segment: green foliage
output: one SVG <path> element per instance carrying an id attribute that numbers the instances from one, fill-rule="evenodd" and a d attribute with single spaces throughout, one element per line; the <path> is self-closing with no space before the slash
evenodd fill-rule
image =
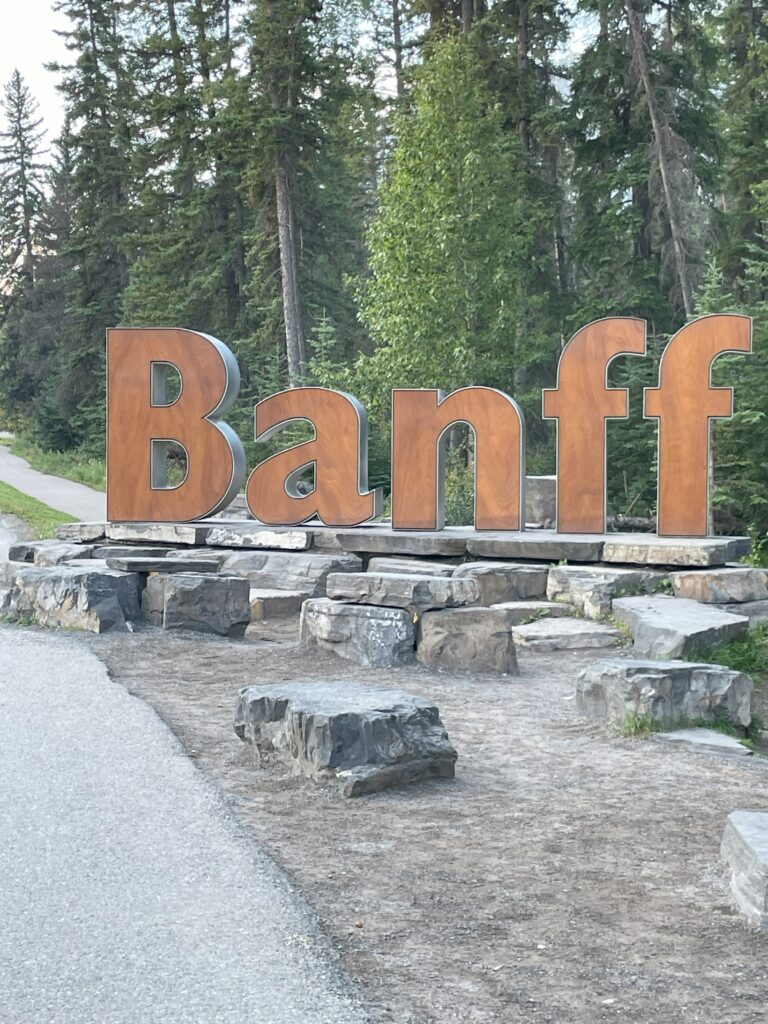
<path id="1" fill-rule="evenodd" d="M 703 654 L 707 662 L 725 666 L 735 671 L 743 672 L 751 676 L 756 686 L 762 686 L 768 678 L 768 624 L 762 624 L 750 630 L 746 636 L 709 649 Z"/>
<path id="2" fill-rule="evenodd" d="M 38 538 L 42 539 L 54 537 L 57 526 L 63 523 L 75 521 L 73 517 L 65 513 L 55 510 L 5 483 L 0 481 L 0 513 L 15 516 L 30 526 Z"/>
<path id="3" fill-rule="evenodd" d="M 655 732 L 665 731 L 663 725 L 652 717 L 648 712 L 629 711 L 620 726 L 619 731 L 621 736 L 629 738 L 646 738 Z"/>

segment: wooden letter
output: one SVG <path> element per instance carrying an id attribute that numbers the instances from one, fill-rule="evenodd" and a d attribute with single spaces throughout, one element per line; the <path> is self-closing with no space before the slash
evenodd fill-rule
<path id="1" fill-rule="evenodd" d="M 485 387 L 466 387 L 443 397 L 437 389 L 393 391 L 392 455 L 392 525 L 394 529 L 437 530 L 444 528 L 444 454 L 448 431 L 454 423 L 463 422 L 473 429 L 475 438 L 475 527 L 479 530 L 519 530 L 524 528 L 525 431 L 523 414 L 515 401 L 501 391 Z"/>
<path id="2" fill-rule="evenodd" d="M 613 359 L 622 354 L 645 355 L 645 320 L 615 317 L 598 320 L 584 327 L 573 336 L 563 350 L 559 361 L 557 388 L 543 391 L 543 417 L 557 420 L 557 532 L 599 534 L 605 531 L 606 507 L 606 441 L 607 419 L 626 418 L 628 414 L 628 390 L 607 387 L 608 368 Z"/>
<path id="3" fill-rule="evenodd" d="M 272 456 L 254 469 L 247 484 L 247 501 L 252 514 L 259 520 L 270 525 L 297 525 L 317 515 L 328 526 L 354 526 L 380 514 L 383 504 L 381 490 L 367 491 L 367 417 L 364 409 L 353 396 L 319 387 L 300 387 L 276 394 L 257 404 L 255 414 L 255 440 L 268 440 L 289 423 L 304 420 L 310 421 L 315 431 L 315 438 Z M 297 489 L 298 476 L 309 467 L 314 467 L 314 490 L 302 496 Z"/>
<path id="4" fill-rule="evenodd" d="M 662 356 L 659 373 L 659 387 L 645 389 L 645 417 L 659 419 L 658 496 L 658 533 L 662 536 L 706 536 L 708 531 L 709 503 L 710 422 L 714 419 L 731 418 L 733 411 L 733 389 L 711 387 L 711 366 L 716 357 L 725 352 L 751 352 L 751 318 L 742 315 L 728 314 L 705 316 L 687 324 L 670 340 Z"/>
<path id="5" fill-rule="evenodd" d="M 181 329 L 109 329 L 107 340 L 108 457 L 107 503 L 109 521 L 186 521 L 210 516 L 231 502 L 245 479 L 245 455 L 241 442 L 228 425 L 217 418 L 227 410 L 237 395 L 240 379 L 237 363 L 231 351 L 221 342 L 209 336 Z M 165 487 L 165 453 L 168 442 L 175 442 L 186 451 L 187 473 L 182 483 L 175 487 Z M 164 382 L 168 365 L 177 370 L 182 382 L 181 393 L 173 403 L 165 405 Z"/>

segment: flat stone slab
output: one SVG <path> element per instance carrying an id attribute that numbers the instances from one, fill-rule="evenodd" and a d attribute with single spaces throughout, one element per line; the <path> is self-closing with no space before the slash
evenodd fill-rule
<path id="1" fill-rule="evenodd" d="M 696 727 L 667 732 L 654 733 L 651 738 L 657 742 L 681 746 L 690 750 L 727 756 L 744 757 L 751 757 L 753 752 L 735 737 L 703 727 Z"/>
<path id="2" fill-rule="evenodd" d="M 474 604 L 478 603 L 479 589 L 475 580 L 440 577 L 365 572 L 367 573 L 332 573 L 327 577 L 327 597 L 347 602 L 401 608 L 412 612 Z"/>
<path id="3" fill-rule="evenodd" d="M 478 599 L 480 604 L 488 606 L 508 601 L 525 600 L 541 597 L 546 593 L 548 566 L 542 566 L 503 562 L 483 561 L 485 562 L 467 562 L 455 568 L 454 579 L 470 579 L 475 581 L 479 592 Z"/>
<path id="4" fill-rule="evenodd" d="M 748 567 L 736 567 L 730 566 L 711 570 L 676 572 L 671 574 L 671 580 L 675 596 L 715 605 L 748 602 L 768 601 L 767 570 Z"/>
<path id="5" fill-rule="evenodd" d="M 61 565 L 48 567 L 9 563 L 4 575 L 8 588 L 4 598 L 3 613 L 14 619 L 30 619 L 42 626 L 81 630 L 99 633 L 111 631 L 126 631 L 141 620 L 140 599 L 140 578 L 138 574 L 120 572 L 106 568 Z"/>
<path id="6" fill-rule="evenodd" d="M 178 558 L 170 556 L 164 557 L 110 557 L 106 559 L 108 567 L 124 571 L 147 573 L 181 573 L 185 572 L 204 573 L 217 573 L 221 566 L 222 559 L 211 557 L 207 559 L 198 557 L 192 558 Z"/>
<path id="7" fill-rule="evenodd" d="M 732 614 L 736 614 L 747 617 L 749 621 L 750 629 L 768 622 L 768 600 L 762 601 L 744 602 L 737 605 L 731 603 L 714 605 L 714 607 Z"/>
<path id="8" fill-rule="evenodd" d="M 53 566 L 65 563 L 73 559 L 86 559 L 92 557 L 93 547 L 89 545 L 51 541 L 41 541 L 34 544 L 34 554 L 33 558 L 34 564 L 42 566 Z"/>
<path id="9" fill-rule="evenodd" d="M 63 523 L 56 528 L 56 536 L 58 540 L 79 543 L 90 543 L 103 540 L 106 536 L 107 523 L 103 522 L 91 523 L 85 522 Z"/>
<path id="10" fill-rule="evenodd" d="M 148 624 L 168 630 L 187 630 L 236 638 L 242 637 L 251 620 L 250 589 L 247 580 L 238 577 L 192 573 L 154 574 L 149 576 L 142 597 L 142 608 Z"/>
<path id="11" fill-rule="evenodd" d="M 412 614 L 403 609 L 337 602 L 326 598 L 306 600 L 302 606 L 300 625 L 300 638 L 303 645 L 314 645 L 362 665 L 380 667 L 392 667 L 413 662 L 415 658 L 415 631 Z"/>
<path id="12" fill-rule="evenodd" d="M 300 592 L 251 588 L 249 597 L 252 621 L 291 615 L 298 615 L 306 595 Z"/>
<path id="13" fill-rule="evenodd" d="M 322 596 L 326 593 L 326 583 L 330 573 L 362 572 L 362 560 L 354 554 L 309 551 L 305 552 L 268 552 L 242 551 L 229 554 L 222 564 L 222 571 L 247 578 L 252 588 L 286 590 L 304 593 L 307 597 Z"/>
<path id="14" fill-rule="evenodd" d="M 373 557 L 368 564 L 368 572 L 375 573 L 389 573 L 415 575 L 451 577 L 456 569 L 457 565 L 432 561 L 413 559 L 405 557 Z"/>
<path id="15" fill-rule="evenodd" d="M 734 557 L 734 550 L 749 549 L 749 539 L 725 537 L 711 538 L 672 538 L 633 534 L 606 535 L 601 561 L 609 563 L 626 563 L 642 565 L 677 566 L 714 566 L 723 565 Z"/>
<path id="16" fill-rule="evenodd" d="M 732 614 L 691 600 L 661 596 L 619 598 L 613 601 L 613 613 L 616 618 L 630 626 L 634 639 L 633 652 L 641 658 L 672 659 L 683 657 L 698 657 L 710 647 L 743 636 L 749 629 L 748 617 Z"/>
<path id="17" fill-rule="evenodd" d="M 105 534 L 110 541 L 141 543 L 151 542 L 173 546 L 203 546 L 211 526 L 192 523 L 109 523 Z"/>
<path id="18" fill-rule="evenodd" d="M 736 810 L 728 816 L 721 847 L 721 857 L 731 870 L 731 891 L 739 911 L 751 925 L 763 931 L 768 930 L 768 813 L 742 810 Z"/>
<path id="19" fill-rule="evenodd" d="M 620 596 L 652 593 L 660 587 L 667 575 L 659 571 L 602 566 L 558 566 L 549 567 L 546 591 L 548 600 L 567 603 L 589 618 L 596 620 L 604 619 L 611 614 L 613 600 Z"/>
<path id="20" fill-rule="evenodd" d="M 336 536 L 344 551 L 385 555 L 412 555 L 424 557 L 445 555 L 452 556 L 462 556 L 466 550 L 466 539 L 473 531 L 469 528 L 449 528 L 437 532 L 421 531 L 394 530 L 386 526 L 372 527 L 360 527 L 347 531 L 337 531 Z"/>
<path id="21" fill-rule="evenodd" d="M 298 683 L 247 687 L 240 692 L 235 712 L 234 729 L 240 739 L 257 747 L 262 755 L 274 754 L 291 767 L 292 773 L 324 785 L 335 784 L 343 797 L 354 797 L 424 780 L 454 778 L 457 755 L 434 704 L 400 690 L 370 689 L 354 682 Z"/>
<path id="22" fill-rule="evenodd" d="M 514 614 L 502 608 L 464 608 L 425 612 L 418 621 L 417 660 L 434 670 L 518 675 L 518 666 L 512 630 Z"/>
<path id="23" fill-rule="evenodd" d="M 575 561 L 592 562 L 601 560 L 604 539 L 603 535 L 579 535 L 561 534 L 547 530 L 516 532 L 474 532 L 467 538 L 466 549 L 469 554 L 481 557 L 500 559 L 530 559 L 551 562 L 558 562 L 564 559 Z"/>
<path id="24" fill-rule="evenodd" d="M 163 558 L 171 552 L 171 548 L 154 546 L 140 546 L 111 544 L 95 545 L 92 549 L 92 558 L 104 560 L 108 558 L 134 557 L 141 558 Z"/>
<path id="25" fill-rule="evenodd" d="M 535 651 L 580 650 L 585 649 L 614 647 L 623 638 L 618 630 L 608 625 L 574 618 L 554 618 L 546 617 L 530 623 L 512 627 L 512 634 L 517 645 Z"/>
<path id="26" fill-rule="evenodd" d="M 651 661 L 615 658 L 598 661 L 582 671 L 577 679 L 576 698 L 579 714 L 620 728 L 631 715 L 644 716 L 665 727 L 674 727 L 693 722 L 723 719 L 743 728 L 751 723 L 751 698 L 753 686 L 750 676 L 716 665 L 698 664 L 685 661 Z"/>
<path id="27" fill-rule="evenodd" d="M 561 603 L 555 603 L 543 600 L 535 600 L 533 601 L 512 601 L 495 604 L 490 606 L 490 610 L 503 610 L 506 614 L 510 625 L 516 625 L 530 623 L 546 617 L 562 618 L 567 617 L 573 617 L 574 611 L 571 606 Z"/>
<path id="28" fill-rule="evenodd" d="M 313 532 L 309 530 L 297 529 L 278 529 L 266 527 L 251 521 L 239 526 L 232 525 L 212 528 L 208 531 L 206 543 L 211 546 L 234 548 L 303 551 L 312 546 Z"/>

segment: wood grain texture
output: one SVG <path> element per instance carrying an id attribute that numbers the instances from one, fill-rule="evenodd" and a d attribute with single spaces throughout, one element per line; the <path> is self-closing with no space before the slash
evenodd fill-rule
<path id="1" fill-rule="evenodd" d="M 607 371 L 612 360 L 621 355 L 643 355 L 645 351 L 645 320 L 619 317 L 599 320 L 584 327 L 573 336 L 563 350 L 559 361 L 557 388 L 543 391 L 543 416 L 557 421 L 557 530 L 563 533 L 601 534 L 605 531 L 606 499 L 607 419 L 627 417 L 628 411 L 628 390 L 607 387 Z"/>
<path id="2" fill-rule="evenodd" d="M 454 392 L 441 401 L 439 390 L 393 390 L 392 457 L 392 524 L 395 529 L 435 530 L 444 528 L 443 499 L 443 450 L 447 430 L 455 423 L 463 422 L 472 427 L 475 437 L 475 525 L 478 530 L 518 530 L 524 527 L 525 430 L 522 412 L 511 398 L 500 391 L 483 387 L 468 387 Z"/>
<path id="3" fill-rule="evenodd" d="M 309 420 L 315 429 L 315 438 L 272 456 L 254 469 L 248 481 L 246 493 L 249 508 L 256 518 L 269 525 L 297 525 L 316 515 L 328 526 L 355 526 L 382 512 L 382 490 L 367 491 L 367 417 L 361 405 L 349 395 L 318 387 L 300 387 L 271 396 L 256 406 L 255 425 L 256 440 L 266 440 L 292 421 Z M 314 463 L 315 487 L 311 494 L 301 495 L 296 491 L 294 478 L 304 469 Z"/>
<path id="4" fill-rule="evenodd" d="M 731 388 L 712 388 L 711 383 L 712 362 L 722 353 L 751 351 L 751 321 L 749 317 L 731 314 L 702 317 L 686 325 L 669 342 L 662 356 L 659 373 L 659 387 L 645 390 L 645 416 L 659 420 L 658 497 L 658 532 L 660 536 L 707 536 L 709 521 L 711 420 L 731 417 L 733 413 L 733 392 Z"/>
<path id="5" fill-rule="evenodd" d="M 192 520 L 212 514 L 238 489 L 245 469 L 241 443 L 231 431 L 229 438 L 207 416 L 230 403 L 224 397 L 236 395 L 239 377 L 233 355 L 221 343 L 194 332 L 181 329 L 129 328 L 108 330 L 107 344 L 108 435 L 107 512 L 110 522 L 156 521 L 173 522 Z M 152 487 L 152 458 L 153 440 L 174 440 L 187 450 L 188 468 L 186 480 L 176 489 L 160 489 Z M 152 406 L 153 363 L 169 363 L 177 369 L 182 381 L 181 395 L 171 406 Z"/>

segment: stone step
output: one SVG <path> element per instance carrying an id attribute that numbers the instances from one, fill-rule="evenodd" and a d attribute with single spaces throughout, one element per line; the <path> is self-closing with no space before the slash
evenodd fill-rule
<path id="1" fill-rule="evenodd" d="M 187 572 L 202 573 L 218 573 L 221 566 L 221 559 L 212 557 L 206 559 L 198 557 L 188 558 L 167 556 L 158 558 L 134 557 L 127 557 L 107 558 L 106 561 L 109 568 L 130 572 L 151 573 L 183 573 Z"/>
<path id="2" fill-rule="evenodd" d="M 583 670 L 578 677 L 576 690 L 577 708 L 581 716 L 604 721 L 620 729 L 631 714 L 647 716 L 649 720 L 668 728 L 694 721 L 711 721 L 721 718 L 745 729 L 751 723 L 751 699 L 753 684 L 749 676 L 720 666 L 674 660 L 666 661 L 615 658 L 601 660 Z"/>
<path id="3" fill-rule="evenodd" d="M 748 538 L 719 537 L 715 538 L 672 538 L 633 534 L 621 535 L 606 535 L 601 560 L 607 563 L 623 563 L 652 566 L 721 566 L 733 559 L 749 553 L 751 546 Z"/>
<path id="4" fill-rule="evenodd" d="M 546 530 L 517 532 L 472 532 L 466 542 L 467 553 L 478 557 L 500 559 L 529 559 L 548 562 L 559 562 L 563 560 L 586 562 L 595 562 L 601 559 L 604 537 L 600 535 L 578 535 L 560 534 Z"/>
<path id="5" fill-rule="evenodd" d="M 722 840 L 721 857 L 731 871 L 731 890 L 740 913 L 751 925 L 762 931 L 768 931 L 768 812 L 736 810 L 729 815 Z"/>
<path id="6" fill-rule="evenodd" d="M 235 712 L 234 729 L 240 739 L 257 747 L 262 754 L 273 754 L 290 766 L 292 773 L 320 784 L 336 784 L 343 797 L 354 797 L 424 780 L 453 778 L 457 756 L 434 704 L 403 691 L 368 688 L 353 682 L 319 683 L 315 682 L 248 687 L 240 692 Z"/>
<path id="7" fill-rule="evenodd" d="M 467 548 L 467 537 L 474 532 L 469 527 L 455 527 L 433 532 L 423 531 L 394 530 L 387 526 L 365 526 L 346 531 L 337 531 L 336 536 L 343 549 L 359 554 L 433 556 L 463 556 Z"/>
<path id="8" fill-rule="evenodd" d="M 613 599 L 630 594 L 648 594 L 658 589 L 666 578 L 666 574 L 659 571 L 603 566 L 551 566 L 548 573 L 546 593 L 549 600 L 568 603 L 584 615 L 595 620 L 603 619 L 611 614 Z"/>
<path id="9" fill-rule="evenodd" d="M 768 600 L 762 601 L 744 602 L 736 605 L 732 604 L 717 604 L 713 606 L 723 611 L 747 617 L 749 621 L 749 628 L 752 629 L 763 624 L 768 623 Z"/>
<path id="10" fill-rule="evenodd" d="M 304 600 L 309 596 L 304 592 L 251 588 L 249 597 L 252 621 L 299 614 Z"/>
<path id="11" fill-rule="evenodd" d="M 340 553 L 320 552 L 312 550 L 305 552 L 259 552 L 251 551 L 233 552 L 227 556 L 222 564 L 222 572 L 247 578 L 253 588 L 283 590 L 306 593 L 310 596 L 323 596 L 326 591 L 326 580 L 331 573 L 362 572 L 362 561 L 357 555 Z"/>
<path id="12" fill-rule="evenodd" d="M 752 757 L 752 751 L 733 736 L 702 727 L 694 727 L 668 732 L 653 733 L 652 737 L 654 741 L 681 747 L 694 751 L 732 757 Z"/>
<path id="13" fill-rule="evenodd" d="M 660 596 L 619 598 L 613 601 L 613 615 L 630 627 L 634 639 L 633 652 L 641 658 L 672 659 L 683 657 L 699 657 L 710 647 L 743 636 L 749 629 L 749 619 L 745 616 L 736 615 L 688 599 Z"/>
<path id="14" fill-rule="evenodd" d="M 671 574 L 671 580 L 675 596 L 715 605 L 748 602 L 768 601 L 768 574 L 765 570 L 746 566 L 738 567 L 731 566 L 710 570 L 676 572 Z"/>
<path id="15" fill-rule="evenodd" d="M 363 573 L 331 573 L 327 580 L 327 595 L 331 598 L 347 602 L 407 609 L 411 613 L 433 609 L 478 603 L 479 588 L 475 580 L 453 578 L 367 572 Z"/>
<path id="16" fill-rule="evenodd" d="M 529 650 L 543 652 L 562 650 L 577 650 L 614 647 L 621 641 L 621 634 L 618 630 L 605 624 L 572 618 L 553 618 L 547 617 L 530 623 L 512 627 L 512 635 L 517 646 Z"/>
<path id="17" fill-rule="evenodd" d="M 458 566 L 450 564 L 440 562 L 415 559 L 404 557 L 375 557 L 370 559 L 368 566 L 368 572 L 377 573 L 388 573 L 431 576 L 451 577 Z"/>
<path id="18" fill-rule="evenodd" d="M 56 536 L 59 540 L 80 543 L 89 543 L 104 540 L 106 536 L 107 522 L 76 522 L 61 524 L 56 529 Z"/>
<path id="19" fill-rule="evenodd" d="M 362 665 L 380 667 L 392 667 L 413 662 L 415 657 L 415 631 L 412 615 L 404 609 L 336 602 L 326 598 L 315 598 L 304 602 L 301 613 L 300 638 L 303 644 L 316 646 Z"/>
<path id="20" fill-rule="evenodd" d="M 489 561 L 485 562 L 467 562 L 457 567 L 454 573 L 454 579 L 473 579 L 478 586 L 478 600 L 480 604 L 488 606 L 508 601 L 523 600 L 541 597 L 545 594 L 547 584 L 548 566 L 503 562 Z"/>
<path id="21" fill-rule="evenodd" d="M 248 581 L 239 577 L 191 573 L 153 574 L 149 576 L 142 597 L 142 608 L 148 624 L 169 630 L 187 630 L 236 638 L 242 637 L 251 620 Z"/>
<path id="22" fill-rule="evenodd" d="M 126 573 L 100 567 L 59 565 L 47 567 L 8 563 L 4 573 L 4 580 L 8 587 L 4 612 L 12 618 L 23 619 L 30 618 L 39 625 L 100 633 L 110 631 L 125 631 L 141 620 L 140 600 L 141 578 L 137 573 Z"/>
<path id="23" fill-rule="evenodd" d="M 512 630 L 515 614 L 504 607 L 482 608 L 462 608 L 425 612 L 418 621 L 417 660 L 434 670 L 518 675 L 518 666 Z"/>
<path id="24" fill-rule="evenodd" d="M 206 540 L 206 545 L 232 548 L 302 551 L 312 547 L 313 531 L 295 528 L 273 528 L 262 526 L 252 521 L 237 525 L 230 525 L 210 528 Z"/>
<path id="25" fill-rule="evenodd" d="M 174 546 L 204 546 L 210 526 L 193 523 L 154 523 L 111 523 L 106 526 L 106 537 L 111 541 L 138 543 L 157 543 Z"/>

